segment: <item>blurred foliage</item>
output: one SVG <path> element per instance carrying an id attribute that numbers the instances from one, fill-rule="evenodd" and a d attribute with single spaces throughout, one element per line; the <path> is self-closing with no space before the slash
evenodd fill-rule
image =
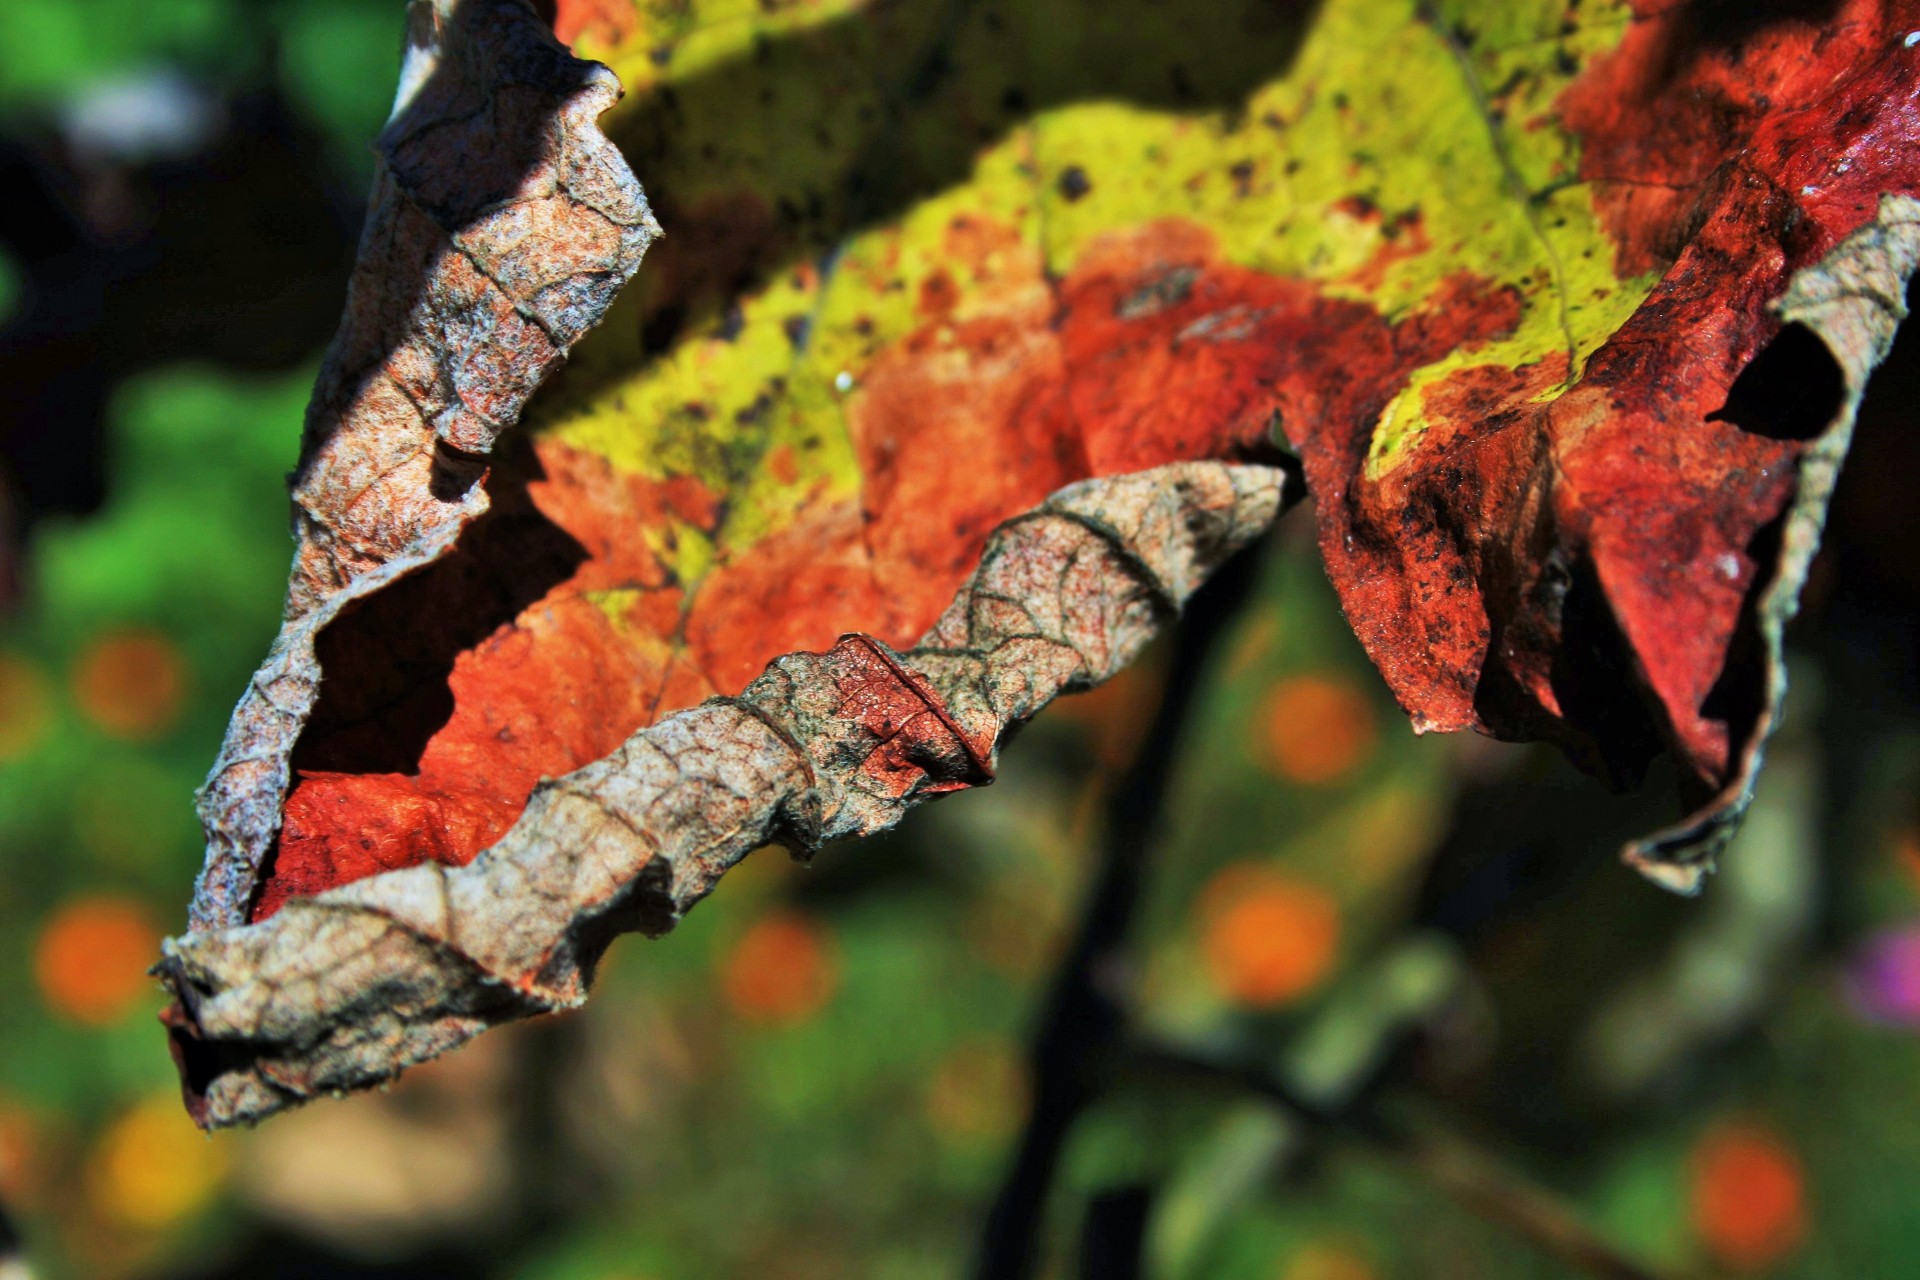
<path id="1" fill-rule="evenodd" d="M 179 0 L 162 6 L 138 0 L 80 0 L 76 3 L 57 3 L 52 0 L 12 0 L 0 10 L 0 40 L 9 51 L 0 78 L 0 91 L 9 99 L 59 99 L 90 83 L 153 62 L 189 61 L 196 70 L 211 69 L 256 52 L 234 20 L 242 6 L 229 0 Z"/>
<path id="2" fill-rule="evenodd" d="M 29 115 L 52 112 L 106 86 L 163 70 L 184 75 L 221 98 L 263 82 L 274 82 L 330 141 L 339 160 L 363 176 L 371 174 L 369 142 L 383 121 L 391 99 L 399 62 L 401 25 L 396 0 L 50 0 L 7 0 L 0 4 L 0 111 Z"/>
<path id="3" fill-rule="evenodd" d="M 145 964 L 179 919 L 200 850 L 188 799 L 216 748 L 229 706 L 274 631 L 288 556 L 284 487 L 312 369 L 266 378 L 177 366 L 121 384 L 111 398 L 107 503 L 90 517 L 42 520 L 29 542 L 26 603 L 0 626 L 0 1038 L 0 1189 L 45 1276 L 480 1275 L 562 1280 L 962 1275 L 1028 1109 L 1027 1042 L 1102 846 L 1102 799 L 1138 748 L 1164 672 L 1155 661 L 1042 717 L 1010 750 L 1001 784 L 921 811 L 902 831 L 799 865 L 759 852 L 669 939 L 617 944 L 588 1011 L 490 1036 L 384 1094 L 320 1104 L 251 1133 L 201 1139 L 179 1111 Z M 1671 812 L 1668 796 L 1610 797 L 1544 751 L 1411 736 L 1357 649 L 1321 575 L 1302 512 L 1282 532 L 1189 725 L 1128 973 L 1142 1033 L 1173 1054 L 1262 1074 L 1336 1119 L 1306 1117 L 1247 1089 L 1124 1061 L 1075 1131 L 1049 1216 L 1048 1275 L 1069 1275 L 1088 1208 L 1111 1193 L 1145 1188 L 1147 1274 L 1162 1280 L 1396 1280 L 1574 1275 L 1449 1179 L 1453 1167 L 1559 1198 L 1602 1237 L 1664 1276 L 1899 1277 L 1920 1253 L 1920 831 L 1920 725 L 1910 691 L 1864 657 L 1888 641 L 1867 622 L 1804 640 L 1792 711 L 1749 830 L 1700 901 L 1667 898 L 1616 865 L 1618 839 Z M 0 123 L 25 129 L 90 85 L 164 66 L 219 94 L 268 75 L 328 133 L 341 157 L 360 157 L 390 94 L 397 44 L 392 0 L 0 2 Z M 1369 1137 L 1370 1113 L 1461 1157 L 1412 1158 Z"/>
<path id="4" fill-rule="evenodd" d="M 257 384 L 182 368 L 122 387 L 113 412 L 113 481 L 106 506 L 90 519 L 45 522 L 32 541 L 33 607 L 7 627 L 0 655 L 0 868 L 0 969 L 14 997 L 0 1006 L 0 1133 L 8 1134 L 5 1190 L 28 1209 L 66 1207 L 79 1243 L 96 1237 L 110 1252 L 125 1245 L 121 1236 L 93 1237 L 98 1221 L 137 1237 L 175 1228 L 205 1207 L 225 1160 L 182 1123 L 156 1027 L 157 996 L 144 974 L 198 864 L 200 839 L 188 800 L 221 736 L 231 692 L 272 634 L 286 567 L 285 506 L 280 487 L 310 374 Z M 81 1275 L 112 1261 L 81 1252 L 74 1264 Z"/>

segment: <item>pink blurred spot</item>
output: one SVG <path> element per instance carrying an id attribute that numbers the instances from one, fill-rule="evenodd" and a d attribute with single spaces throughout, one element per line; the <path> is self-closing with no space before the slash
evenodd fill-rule
<path id="1" fill-rule="evenodd" d="M 1877 933 L 1858 949 L 1847 966 L 1846 985 L 1851 1001 L 1859 1012 L 1873 1021 L 1920 1028 L 1920 922 Z"/>

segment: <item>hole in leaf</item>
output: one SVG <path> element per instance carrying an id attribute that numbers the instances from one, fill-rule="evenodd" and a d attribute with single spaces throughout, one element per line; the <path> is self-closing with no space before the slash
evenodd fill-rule
<path id="1" fill-rule="evenodd" d="M 316 646 L 323 676 L 319 699 L 292 758 L 296 770 L 414 774 L 429 740 L 450 719 L 455 701 L 447 682 L 457 656 L 480 643 L 570 576 L 587 557 L 586 549 L 534 506 L 526 484 L 545 477 L 523 438 L 510 436 L 502 444 L 517 455 L 514 464 L 497 466 L 490 484 L 492 509 L 464 532 L 452 554 L 432 566 L 400 580 L 351 607 L 321 633 Z"/>
<path id="2" fill-rule="evenodd" d="M 1738 770 L 1741 758 L 1756 733 L 1764 730 L 1760 720 L 1767 707 L 1768 655 L 1761 627 L 1760 605 L 1778 575 L 1785 520 L 1784 513 L 1758 529 L 1746 548 L 1747 557 L 1759 567 L 1743 599 L 1739 625 L 1729 645 L 1725 666 L 1701 707 L 1703 715 L 1728 725 L 1728 769 Z"/>
<path id="3" fill-rule="evenodd" d="M 1825 342 L 1809 327 L 1795 322 L 1786 326 L 1745 368 L 1729 390 L 1725 405 L 1708 416 L 1708 421 L 1727 421 L 1747 432 L 1780 441 L 1808 441 L 1821 434 L 1843 406 L 1846 391 L 1843 371 Z"/>

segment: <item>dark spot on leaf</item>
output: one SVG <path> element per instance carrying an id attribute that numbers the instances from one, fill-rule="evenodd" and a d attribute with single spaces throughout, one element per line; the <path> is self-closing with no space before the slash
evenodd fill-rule
<path id="1" fill-rule="evenodd" d="M 1708 416 L 1708 421 L 1725 421 L 1753 434 L 1780 441 L 1807 441 L 1819 436 L 1842 408 L 1846 392 L 1844 374 L 1826 343 L 1805 324 L 1791 323 L 1747 365 L 1729 391 L 1725 405 Z"/>
<path id="2" fill-rule="evenodd" d="M 1091 183 L 1084 169 L 1077 165 L 1067 167 L 1061 172 L 1057 181 L 1057 189 L 1064 198 L 1070 202 L 1077 201 L 1091 191 Z"/>
<path id="3" fill-rule="evenodd" d="M 1331 208 L 1361 222 L 1379 217 L 1380 210 L 1376 202 L 1365 193 L 1348 196 L 1335 202 Z"/>
<path id="4" fill-rule="evenodd" d="M 750 404 L 736 413 L 734 419 L 737 424 L 749 425 L 763 418 L 772 407 L 773 402 L 771 396 L 763 392 Z"/>

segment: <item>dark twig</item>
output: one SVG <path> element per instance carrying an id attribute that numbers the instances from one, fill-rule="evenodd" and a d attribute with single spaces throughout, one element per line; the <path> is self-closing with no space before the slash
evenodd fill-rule
<path id="1" fill-rule="evenodd" d="M 1254 1092 L 1318 1134 L 1383 1160 L 1414 1179 L 1438 1190 L 1469 1211 L 1512 1232 L 1570 1268 L 1596 1280 L 1661 1280 L 1657 1275 L 1593 1232 L 1572 1208 L 1544 1187 L 1459 1139 L 1421 1132 L 1393 1123 L 1371 1108 L 1332 1111 L 1307 1101 L 1270 1074 L 1196 1058 L 1162 1045 L 1136 1049 L 1132 1061 L 1144 1067 L 1175 1071 Z"/>
<path id="2" fill-rule="evenodd" d="M 1515 1232 L 1570 1268 L 1599 1280 L 1659 1280 L 1657 1274 L 1625 1255 L 1594 1232 L 1571 1207 L 1554 1194 L 1484 1152 L 1454 1137 L 1398 1133 L 1399 1145 L 1380 1148 L 1385 1155 L 1396 1156 L 1403 1166 L 1468 1210 Z"/>
<path id="3" fill-rule="evenodd" d="M 1060 1152 L 1076 1118 L 1102 1087 L 1102 1079 L 1116 1060 L 1127 1017 L 1119 988 L 1126 938 L 1140 891 L 1145 865 L 1174 769 L 1180 739 L 1210 655 L 1251 589 L 1257 573 L 1257 545 L 1228 562 L 1191 600 L 1179 629 L 1163 698 L 1139 754 L 1114 785 L 1108 804 L 1104 855 L 1085 906 L 1076 938 L 1059 972 L 1030 1056 L 1034 1101 L 1017 1153 L 989 1212 L 976 1273 L 980 1280 L 1022 1280 L 1033 1273 L 1038 1236 Z"/>
<path id="4" fill-rule="evenodd" d="M 1078 1117 L 1122 1065 L 1170 1070 L 1247 1090 L 1281 1107 L 1317 1134 L 1383 1160 L 1594 1280 L 1659 1280 L 1592 1232 L 1571 1209 L 1543 1188 L 1457 1140 L 1434 1137 L 1392 1123 L 1369 1106 L 1330 1110 L 1297 1094 L 1269 1073 L 1193 1058 L 1171 1048 L 1130 1044 L 1124 980 L 1127 938 L 1180 746 L 1210 656 L 1256 579 L 1256 548 L 1230 562 L 1192 601 L 1178 635 L 1162 700 L 1140 752 L 1112 789 L 1107 808 L 1104 852 L 1072 946 L 1060 969 L 1031 1053 L 1033 1106 L 1016 1155 L 990 1209 L 975 1275 L 980 1280 L 1027 1280 L 1034 1272 L 1048 1197 L 1065 1141 Z M 1151 1192 L 1130 1186 L 1096 1198 L 1089 1207 L 1081 1246 L 1080 1269 L 1086 1280 L 1130 1280 L 1139 1273 Z"/>
<path id="5" fill-rule="evenodd" d="M 1145 1238 L 1152 1205 L 1152 1188 L 1143 1184 L 1131 1184 L 1096 1195 L 1089 1204 L 1081 1240 L 1078 1275 L 1080 1280 L 1140 1280 L 1144 1270 L 1143 1261 Z"/>
<path id="6" fill-rule="evenodd" d="M 26 1260 L 24 1243 L 7 1212 L 5 1205 L 0 1203 L 0 1280 L 30 1280 L 31 1272 Z"/>

